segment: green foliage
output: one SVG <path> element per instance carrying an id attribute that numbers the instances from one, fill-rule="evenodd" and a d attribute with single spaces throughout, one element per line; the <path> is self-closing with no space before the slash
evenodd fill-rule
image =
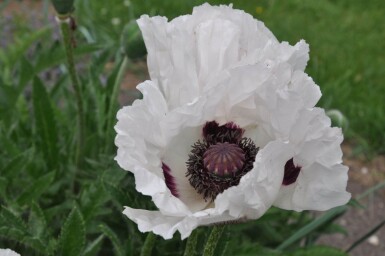
<path id="1" fill-rule="evenodd" d="M 60 242 L 60 247 L 61 255 L 66 256 L 81 255 L 83 248 L 85 244 L 85 234 L 86 236 L 85 228 L 85 224 L 82 216 L 78 209 L 75 206 L 65 222 L 61 231 L 60 239 L 59 244 Z"/>
<path id="2" fill-rule="evenodd" d="M 146 56 L 142 38 L 134 19 L 145 13 L 152 15 L 165 15 L 171 18 L 190 12 L 194 6 L 206 1 L 113 0 L 107 4 L 103 1 L 82 0 L 75 2 L 78 27 L 74 39 L 77 43 L 74 53 L 78 71 L 85 116 L 85 144 L 82 165 L 77 165 L 75 153 L 78 125 L 76 121 L 77 108 L 66 64 L 66 56 L 63 45 L 53 34 L 59 30 L 58 26 L 38 28 L 24 24 L 5 47 L 0 49 L 0 204 L 0 248 L 13 248 L 22 255 L 140 255 L 145 244 L 149 244 L 147 255 L 182 255 L 187 245 L 191 255 L 202 255 L 210 235 L 210 227 L 201 227 L 192 237 L 195 241 L 181 241 L 179 236 L 167 241 L 141 233 L 135 224 L 121 213 L 124 206 L 152 210 L 156 209 L 151 199 L 136 192 L 133 175 L 121 170 L 113 159 L 116 154 L 113 126 L 116 122 L 116 113 L 119 107 L 118 98 L 126 70 L 133 71 Z M 234 8 L 241 8 L 263 20 L 279 39 L 293 43 L 304 37 L 309 42 L 312 50 L 308 71 L 325 93 L 320 105 L 329 109 L 337 109 L 341 112 L 330 112 L 333 119 L 345 129 L 350 140 L 357 141 L 364 150 L 384 152 L 385 107 L 382 97 L 385 93 L 382 78 L 385 66 L 379 42 L 383 41 L 384 33 L 365 33 L 375 27 L 381 32 L 383 12 L 378 6 L 380 0 L 363 3 L 359 1 L 266 1 L 234 1 Z M 316 218 L 307 213 L 290 212 L 272 208 L 261 219 L 243 224 L 229 225 L 212 251 L 217 255 L 347 255 L 339 250 L 315 245 L 318 237 L 327 233 L 347 233 L 343 228 L 332 222 L 346 211 L 346 206 L 329 211 Z M 383 182 L 360 196 L 347 207 L 360 207 L 360 198 L 384 187 Z M 370 235 L 385 223 L 381 222 L 375 227 L 367 229 Z M 212 4 L 233 2 L 212 0 Z M 262 7 L 263 12 L 256 13 L 256 7 Z M 359 240 L 351 246 L 358 246 L 364 240 Z M 356 34 L 366 34 L 357 41 Z M 7 1 L 0 4 L 0 10 L 6 5 Z"/>
<path id="3" fill-rule="evenodd" d="M 40 136 L 40 140 L 37 148 L 43 152 L 49 168 L 54 170 L 57 165 L 59 156 L 58 145 L 58 139 L 56 122 L 51 105 L 50 99 L 44 87 L 39 79 L 35 77 L 33 85 L 33 92 L 32 96 L 33 100 L 33 106 L 35 118 L 36 132 L 36 136 Z"/>

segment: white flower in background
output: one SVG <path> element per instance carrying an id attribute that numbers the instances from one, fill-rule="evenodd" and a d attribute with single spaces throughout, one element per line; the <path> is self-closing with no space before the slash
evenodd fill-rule
<path id="1" fill-rule="evenodd" d="M 122 168 L 134 174 L 138 191 L 151 197 L 159 211 L 140 210 L 126 207 L 124 214 L 137 223 L 140 231 L 145 232 L 152 231 L 168 240 L 178 230 L 184 240 L 196 226 L 221 222 L 260 218 L 273 204 L 286 208 L 295 203 L 280 204 L 288 177 L 293 180 L 289 165 L 292 158 L 294 167 L 301 166 L 298 177 L 290 186 L 302 187 L 302 173 L 307 174 L 310 167 L 321 159 L 330 164 L 342 155 L 327 157 L 318 152 L 320 156 L 307 158 L 301 150 L 308 143 L 318 144 L 317 138 L 328 139 L 327 135 L 320 135 L 309 129 L 310 119 L 304 113 L 318 111 L 313 108 L 321 95 L 318 86 L 303 72 L 308 59 L 308 46 L 303 40 L 291 47 L 287 42 L 280 43 L 263 24 L 242 11 L 233 9 L 229 6 L 214 7 L 205 4 L 194 9 L 193 14 L 179 17 L 169 22 L 163 17 L 153 17 L 143 16 L 138 20 L 148 52 L 148 64 L 151 80 L 138 85 L 144 99 L 135 101 L 132 106 L 125 107 L 118 112 L 117 135 L 115 142 L 118 148 L 117 161 Z M 338 191 L 345 190 L 346 183 L 346 179 L 339 183 Z M 307 205 L 293 205 L 296 210 L 306 209 Z"/>
<path id="2" fill-rule="evenodd" d="M 20 256 L 20 254 L 19 254 L 14 251 L 10 249 L 0 249 L 0 256 Z"/>

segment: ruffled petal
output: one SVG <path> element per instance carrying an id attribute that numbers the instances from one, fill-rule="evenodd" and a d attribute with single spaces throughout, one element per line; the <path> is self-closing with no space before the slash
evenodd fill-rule
<path id="1" fill-rule="evenodd" d="M 19 254 L 14 251 L 10 249 L 0 249 L 0 255 L 3 256 L 20 256 L 20 254 Z"/>
<path id="2" fill-rule="evenodd" d="M 179 231 L 182 239 L 187 238 L 196 227 L 204 225 L 209 225 L 213 223 L 218 223 L 239 220 L 226 213 L 221 213 L 212 208 L 181 217 L 167 216 L 158 211 L 150 211 L 125 207 L 124 214 L 138 225 L 138 229 L 142 232 L 152 232 L 163 237 L 165 239 L 171 239 L 176 231 Z"/>
<path id="3" fill-rule="evenodd" d="M 278 196 L 274 205 L 283 209 L 300 211 L 305 210 L 327 210 L 333 207 L 344 204 L 350 199 L 350 193 L 346 192 L 347 181 L 348 177 L 347 173 L 348 168 L 341 164 L 342 160 L 342 151 L 340 145 L 343 139 L 343 137 L 340 129 L 330 127 L 330 120 L 325 114 L 323 109 L 304 109 L 292 130 L 290 141 L 295 147 L 294 161 L 295 165 L 301 167 L 298 178 L 293 184 L 286 186 L 282 186 Z"/>
<path id="4" fill-rule="evenodd" d="M 315 210 L 324 211 L 337 206 L 345 204 L 348 202 L 351 196 L 346 190 L 348 167 L 338 164 L 330 167 L 326 167 L 318 163 L 314 163 L 314 164 L 302 170 L 298 178 L 293 196 L 292 203 L 295 210 L 300 211 L 305 209 L 308 210 Z"/>
<path id="5" fill-rule="evenodd" d="M 242 177 L 239 185 L 229 188 L 222 193 L 218 195 L 215 201 L 215 207 L 221 212 L 229 211 L 229 214 L 235 218 L 240 218 L 244 217 L 256 219 L 263 215 L 271 206 L 275 200 L 282 183 L 284 170 L 284 166 L 287 160 L 293 153 L 291 146 L 289 144 L 278 141 L 275 141 L 268 144 L 268 145 L 258 152 L 256 159 L 254 163 L 254 168 L 244 176 Z"/>

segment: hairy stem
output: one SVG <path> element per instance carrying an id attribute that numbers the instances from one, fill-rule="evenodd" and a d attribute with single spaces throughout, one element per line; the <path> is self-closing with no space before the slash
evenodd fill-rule
<path id="1" fill-rule="evenodd" d="M 218 243 L 221 238 L 224 231 L 226 227 L 225 225 L 217 225 L 219 226 L 214 226 L 211 232 L 204 249 L 203 256 L 213 256 L 217 247 Z"/>
<path id="2" fill-rule="evenodd" d="M 72 40 L 73 36 L 72 34 L 73 32 L 70 26 L 70 18 L 69 16 L 66 18 L 59 18 L 60 22 L 59 21 L 66 53 L 68 70 L 75 95 L 77 107 L 78 113 L 77 111 L 78 127 L 77 138 L 76 157 L 76 161 L 75 159 L 76 167 L 80 165 L 83 152 L 84 140 L 84 128 L 85 128 L 83 104 L 82 100 L 81 89 L 75 65 L 73 51 L 73 42 Z"/>
<path id="3" fill-rule="evenodd" d="M 195 229 L 189 237 L 187 241 L 185 249 L 184 256 L 192 256 L 196 255 L 196 248 L 198 237 L 198 229 Z"/>

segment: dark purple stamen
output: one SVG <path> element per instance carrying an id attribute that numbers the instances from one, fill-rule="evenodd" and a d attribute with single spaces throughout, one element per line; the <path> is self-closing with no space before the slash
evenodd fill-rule
<path id="1" fill-rule="evenodd" d="M 165 179 L 166 186 L 168 187 L 172 194 L 173 195 L 176 197 L 179 197 L 176 184 L 175 179 L 172 175 L 171 172 L 171 168 L 170 170 L 169 166 L 164 163 L 162 163 L 162 168 Z"/>
<path id="2" fill-rule="evenodd" d="M 286 186 L 295 183 L 299 175 L 301 168 L 300 166 L 296 166 L 293 161 L 293 158 L 289 159 L 285 165 L 284 176 L 282 184 Z"/>
<path id="3" fill-rule="evenodd" d="M 230 122 L 220 126 L 219 125 L 216 121 L 210 121 L 212 122 L 207 122 L 203 128 L 203 136 L 205 140 L 206 141 L 211 144 L 216 144 L 214 143 L 220 142 L 239 143 L 239 142 L 242 138 L 244 131 L 245 130 L 241 128 L 234 123 Z"/>

